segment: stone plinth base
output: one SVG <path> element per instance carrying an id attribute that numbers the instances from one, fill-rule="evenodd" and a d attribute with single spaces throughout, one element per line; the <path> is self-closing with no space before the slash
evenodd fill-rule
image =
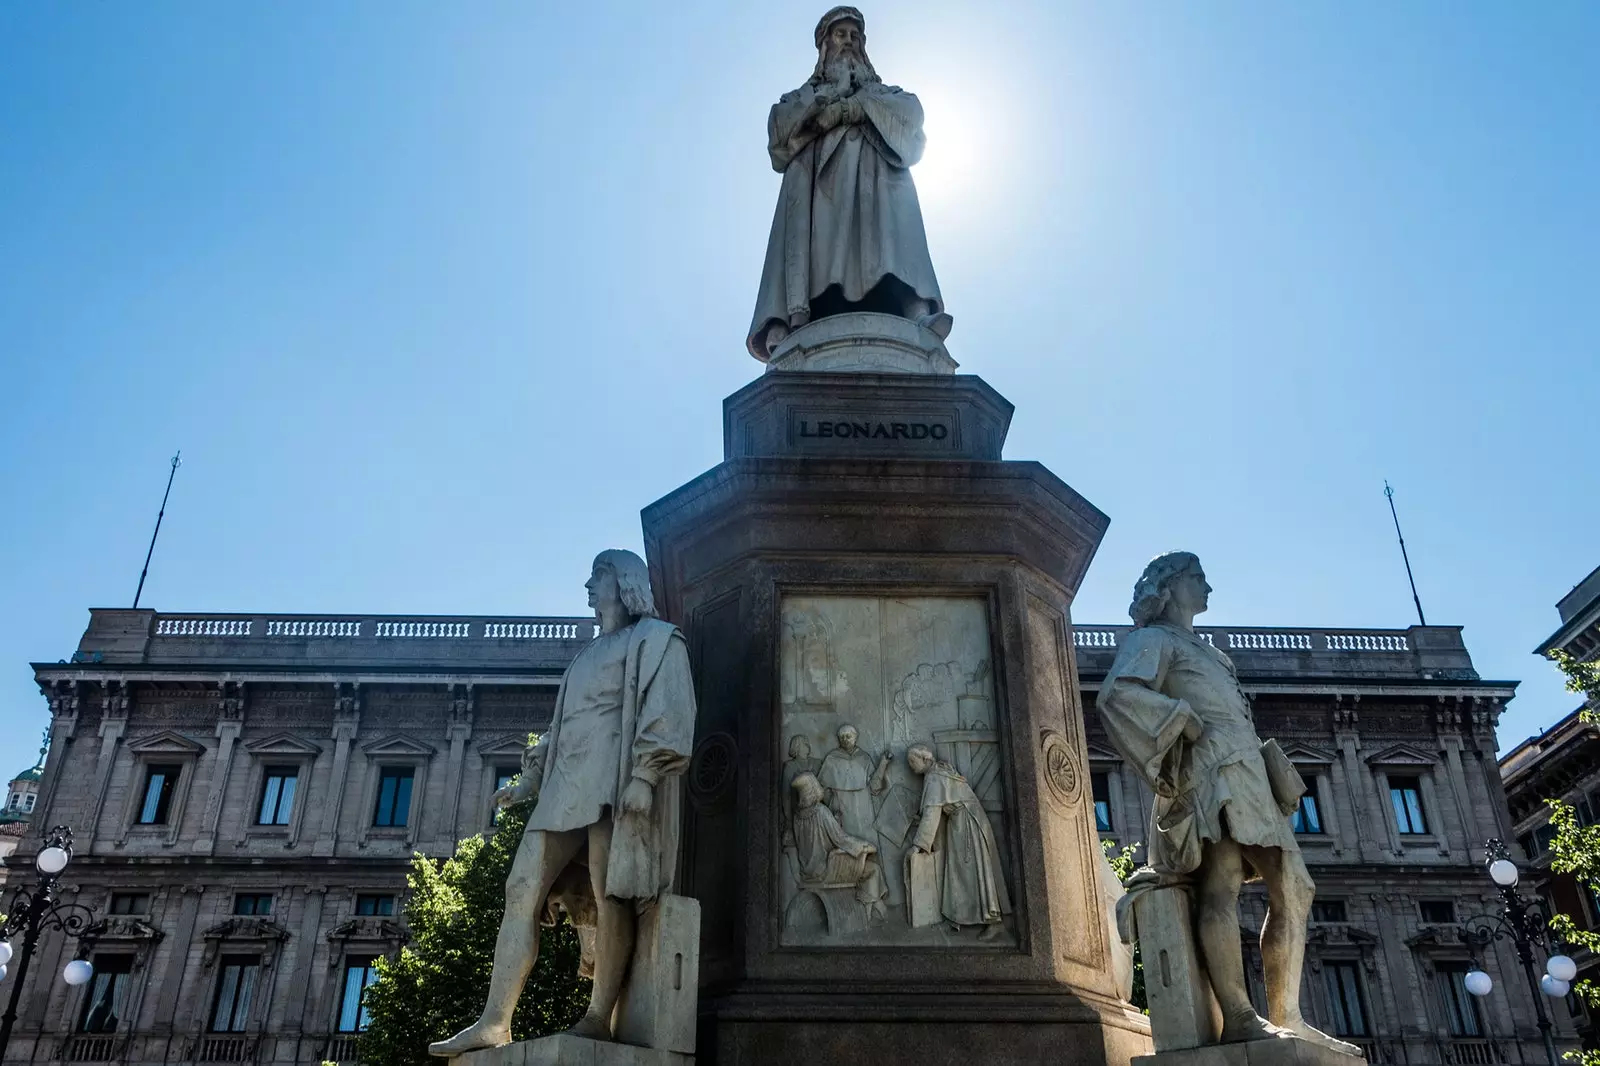
<path id="1" fill-rule="evenodd" d="M 496 1048 L 466 1053 L 452 1060 L 454 1066 L 693 1066 L 695 1056 L 589 1039 L 565 1034 L 561 1034 L 533 1040 L 517 1042 Z"/>
<path id="2" fill-rule="evenodd" d="M 699 968 L 700 907 L 696 899 L 666 893 L 639 918 L 631 969 L 613 1017 L 613 1030 L 618 1040 L 638 1046 L 691 1054 L 696 1050 L 696 1000 Z"/>
<path id="3" fill-rule="evenodd" d="M 1366 1061 L 1364 1057 L 1345 1054 L 1296 1037 L 1286 1037 L 1238 1043 L 1221 1044 L 1176 1051 L 1170 1051 L 1134 1058 L 1131 1066 L 1355 1066 Z"/>
<path id="4" fill-rule="evenodd" d="M 920 324 L 895 315 L 873 312 L 851 312 L 819 319 L 795 330 L 774 349 L 766 371 L 809 371 L 926 374 L 952 374 L 958 365 L 937 335 Z"/>
<path id="5" fill-rule="evenodd" d="M 1185 885 L 1150 889 L 1137 896 L 1133 904 L 1135 930 L 1144 952 L 1146 987 L 1154 1044 L 1158 1053 L 1196 1048 L 1214 1044 L 1220 1035 L 1220 1015 L 1195 944 L 1190 890 Z"/>

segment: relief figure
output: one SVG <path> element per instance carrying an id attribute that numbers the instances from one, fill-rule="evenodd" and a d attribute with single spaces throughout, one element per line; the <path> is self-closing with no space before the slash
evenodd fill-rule
<path id="1" fill-rule="evenodd" d="M 1004 916 L 1011 911 L 996 839 L 984 808 L 965 778 L 948 763 L 937 759 L 931 747 L 918 743 L 906 751 L 907 767 L 923 778 L 920 819 L 907 860 L 907 876 L 912 926 L 929 924 L 941 916 L 953 926 L 983 926 L 979 939 L 992 939 L 1001 933 Z M 937 900 L 937 915 L 931 913 L 933 901 Z"/>

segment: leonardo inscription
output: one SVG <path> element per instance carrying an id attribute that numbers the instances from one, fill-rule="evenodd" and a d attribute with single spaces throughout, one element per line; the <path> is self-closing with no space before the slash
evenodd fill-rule
<path id="1" fill-rule="evenodd" d="M 801 419 L 799 423 L 799 438 L 877 439 L 894 440 L 924 440 L 943 441 L 949 437 L 951 427 L 941 422 L 923 422 L 844 420 L 819 420 Z"/>

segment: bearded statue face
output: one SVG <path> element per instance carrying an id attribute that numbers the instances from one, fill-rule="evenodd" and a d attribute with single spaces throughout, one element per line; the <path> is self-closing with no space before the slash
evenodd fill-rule
<path id="1" fill-rule="evenodd" d="M 879 80 L 865 50 L 865 38 L 862 26 L 853 19 L 844 18 L 834 23 L 823 37 L 817 72 L 818 80 L 826 82 L 843 91 L 853 91 L 865 85 Z"/>

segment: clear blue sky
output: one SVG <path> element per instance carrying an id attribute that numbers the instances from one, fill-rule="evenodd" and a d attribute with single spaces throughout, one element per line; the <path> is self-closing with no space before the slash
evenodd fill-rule
<path id="1" fill-rule="evenodd" d="M 587 562 L 601 546 L 640 546 L 639 509 L 721 458 L 720 400 L 759 372 L 742 347 L 778 183 L 764 156 L 766 108 L 811 71 L 811 28 L 827 1 L 639 3 L 32 4 L 0 3 L 0 551 L 0 772 L 26 765 L 47 715 L 26 663 L 70 656 L 92 606 L 130 602 L 171 453 L 185 454 L 144 598 L 161 610 L 582 613 Z M 1461 625 L 1482 674 L 1525 683 L 1500 729 L 1506 747 L 1576 705 L 1531 649 L 1557 625 L 1553 603 L 1600 560 L 1592 426 L 1600 394 L 1600 5 L 1324 2 L 958 4 L 886 1 L 867 5 L 869 50 L 884 78 L 918 92 L 928 113 L 929 156 L 916 170 L 935 265 L 956 324 L 951 352 L 1018 405 L 1007 455 L 1041 460 L 1113 518 L 1074 613 L 1080 621 L 1122 622 L 1132 580 L 1147 557 L 1180 545 L 1200 552 L 1214 580 L 1212 624 L 1406 626 L 1414 617 L 1381 486 L 1393 480 L 1429 620 Z"/>

